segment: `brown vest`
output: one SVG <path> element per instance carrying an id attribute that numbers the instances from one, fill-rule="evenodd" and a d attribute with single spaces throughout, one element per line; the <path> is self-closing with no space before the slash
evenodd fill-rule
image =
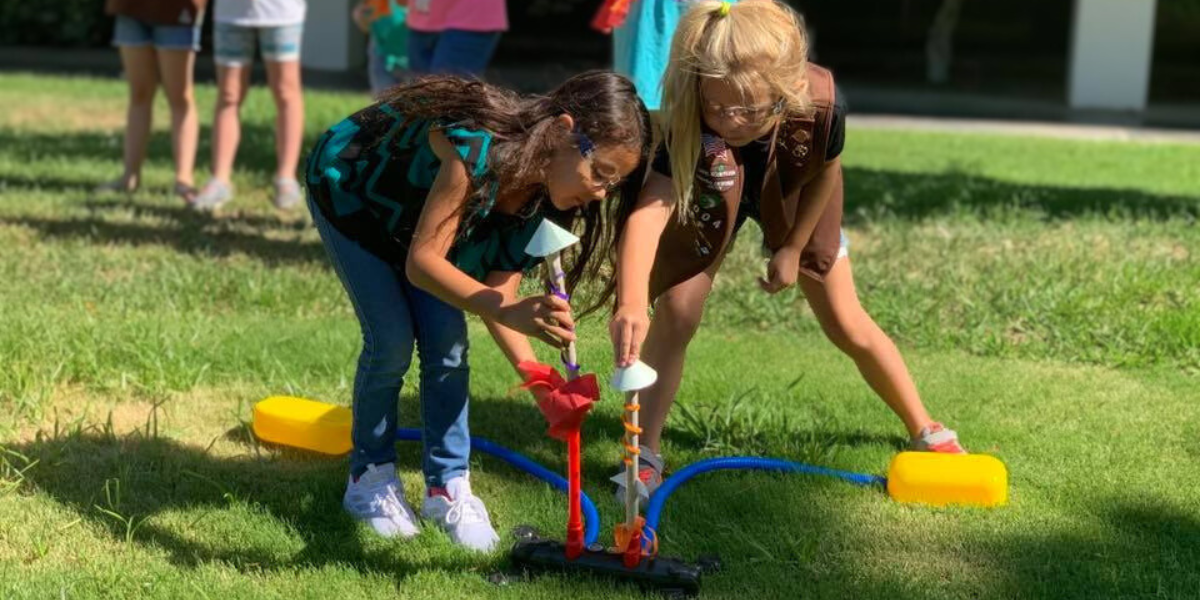
<path id="1" fill-rule="evenodd" d="M 743 194 L 745 176 L 740 154 L 717 137 L 707 134 L 703 138 L 693 186 L 693 200 L 687 220 L 683 223 L 673 214 L 660 239 L 650 282 L 650 301 L 654 300 L 668 289 L 704 271 L 729 248 Z M 783 246 L 792 228 L 799 204 L 817 200 L 802 197 L 806 187 L 824 167 L 833 110 L 835 90 L 832 75 L 828 70 L 810 63 L 807 72 L 814 112 L 810 117 L 789 119 L 774 129 L 761 189 L 760 212 L 765 246 L 773 252 Z M 839 169 L 834 188 L 810 239 L 801 254 L 800 273 L 822 282 L 836 259 L 840 244 L 843 197 L 842 177 Z"/>

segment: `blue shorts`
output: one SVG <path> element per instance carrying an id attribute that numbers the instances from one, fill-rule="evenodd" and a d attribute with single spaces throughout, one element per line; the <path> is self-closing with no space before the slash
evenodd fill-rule
<path id="1" fill-rule="evenodd" d="M 214 24 L 214 54 L 217 65 L 235 67 L 250 66 L 253 62 L 256 38 L 261 49 L 263 60 L 273 62 L 291 62 L 300 60 L 304 23 L 276 26 L 246 26 L 219 22 Z"/>
<path id="2" fill-rule="evenodd" d="M 149 24 L 129 17 L 117 15 L 115 19 L 115 24 L 112 45 L 120 47 L 134 47 L 153 46 L 160 49 L 187 50 L 198 52 L 201 48 L 201 30 L 203 18 L 197 19 L 196 24 L 191 26 L 166 26 Z"/>

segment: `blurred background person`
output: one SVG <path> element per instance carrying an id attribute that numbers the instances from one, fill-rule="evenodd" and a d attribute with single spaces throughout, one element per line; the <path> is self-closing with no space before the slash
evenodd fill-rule
<path id="1" fill-rule="evenodd" d="M 274 183 L 273 203 L 277 209 L 289 210 L 298 206 L 302 198 L 296 172 L 302 142 L 304 106 L 302 94 L 300 56 L 306 10 L 305 0 L 216 0 L 214 10 L 214 43 L 217 68 L 218 92 L 212 136 L 212 177 L 192 202 L 195 209 L 206 211 L 215 210 L 235 196 L 231 178 L 241 134 L 240 109 L 250 85 L 251 70 L 256 42 L 260 45 L 269 85 L 276 107 L 275 144 L 277 162 Z"/>
<path id="2" fill-rule="evenodd" d="M 129 85 L 129 94 L 124 141 L 124 171 L 120 178 L 101 185 L 98 191 L 135 192 L 141 185 L 141 169 L 146 156 L 152 124 L 153 102 L 160 84 L 165 92 L 170 110 L 172 154 L 175 165 L 174 192 L 188 202 L 194 197 L 194 165 L 199 129 L 193 90 L 193 76 L 196 53 L 200 50 L 201 30 L 207 0 L 107 0 L 106 13 L 116 16 L 112 44 L 119 49 L 122 67 Z"/>

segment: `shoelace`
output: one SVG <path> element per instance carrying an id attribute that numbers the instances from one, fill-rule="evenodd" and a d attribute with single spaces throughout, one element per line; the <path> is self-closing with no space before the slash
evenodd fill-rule
<path id="1" fill-rule="evenodd" d="M 486 509 L 484 508 L 480 499 L 470 494 L 461 494 L 459 499 L 450 502 L 451 509 L 446 513 L 446 521 L 450 524 L 472 524 L 487 521 L 486 514 Z"/>
<path id="2" fill-rule="evenodd" d="M 371 505 L 372 509 L 378 509 L 386 516 L 393 519 L 401 519 L 408 520 L 408 517 L 404 510 L 399 500 L 399 492 L 394 484 L 390 482 L 385 484 L 383 492 L 377 491 L 373 494 Z"/>

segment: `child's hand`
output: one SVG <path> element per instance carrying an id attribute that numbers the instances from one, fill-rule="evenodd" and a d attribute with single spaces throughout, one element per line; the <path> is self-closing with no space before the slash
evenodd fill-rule
<path id="1" fill-rule="evenodd" d="M 619 306 L 610 321 L 609 329 L 614 349 L 614 359 L 618 368 L 628 367 L 639 359 L 640 349 L 647 335 L 650 324 L 647 307 Z"/>
<path id="2" fill-rule="evenodd" d="M 499 320 L 503 325 L 529 336 L 535 337 L 555 347 L 565 347 L 567 343 L 575 340 L 574 328 L 575 324 L 571 315 L 569 302 L 550 294 L 542 296 L 532 296 L 500 308 Z"/>
<path id="3" fill-rule="evenodd" d="M 767 277 L 759 279 L 760 287 L 769 294 L 774 294 L 796 284 L 799 271 L 800 251 L 786 246 L 775 252 L 767 267 Z"/>

